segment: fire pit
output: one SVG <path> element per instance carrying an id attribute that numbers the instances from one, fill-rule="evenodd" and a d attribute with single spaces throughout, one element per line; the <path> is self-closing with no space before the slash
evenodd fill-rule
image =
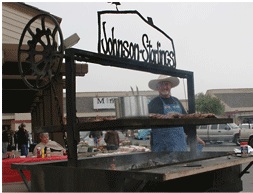
<path id="1" fill-rule="evenodd" d="M 216 172 L 223 173 L 219 169 L 227 169 L 225 173 L 232 179 L 235 174 L 238 181 L 241 183 L 239 176 L 240 172 L 240 163 L 250 161 L 233 156 L 229 159 L 225 155 L 229 152 L 201 152 L 195 161 L 191 159 L 191 152 L 164 152 L 160 153 L 154 152 L 137 152 L 135 153 L 103 157 L 94 157 L 78 159 L 78 167 L 69 167 L 67 161 L 58 161 L 34 163 L 12 164 L 11 169 L 30 170 L 31 174 L 31 191 L 36 192 L 73 192 L 85 191 L 92 192 L 96 191 L 100 192 L 109 191 L 165 191 L 160 189 L 167 186 L 167 191 L 190 191 L 191 187 L 185 190 L 185 186 L 179 187 L 174 184 L 175 182 L 186 183 L 189 178 L 195 178 L 199 180 L 206 178 L 214 178 L 213 183 L 217 177 Z M 202 167 L 187 167 L 187 163 L 197 163 Z M 207 184 L 203 187 L 207 190 L 209 186 L 211 184 Z M 191 182 L 194 184 L 199 182 Z M 227 163 L 231 161 L 230 165 Z M 170 187 L 166 185 L 171 184 Z M 196 185 L 194 189 L 196 192 Z"/>

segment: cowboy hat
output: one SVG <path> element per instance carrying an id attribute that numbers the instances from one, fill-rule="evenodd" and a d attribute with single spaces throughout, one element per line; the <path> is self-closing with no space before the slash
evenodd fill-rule
<path id="1" fill-rule="evenodd" d="M 172 86 L 172 88 L 177 86 L 179 83 L 179 79 L 176 77 L 170 77 L 165 75 L 161 75 L 157 78 L 159 79 L 154 79 L 150 81 L 148 85 L 152 90 L 157 90 L 155 91 L 159 90 L 157 88 L 158 83 L 166 81 L 170 82 Z"/>

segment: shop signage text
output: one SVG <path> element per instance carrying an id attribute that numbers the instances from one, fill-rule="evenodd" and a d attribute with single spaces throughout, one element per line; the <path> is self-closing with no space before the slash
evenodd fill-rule
<path id="1" fill-rule="evenodd" d="M 93 109 L 115 109 L 115 99 L 118 97 L 102 97 L 100 98 L 96 97 L 98 98 L 93 98 Z"/>

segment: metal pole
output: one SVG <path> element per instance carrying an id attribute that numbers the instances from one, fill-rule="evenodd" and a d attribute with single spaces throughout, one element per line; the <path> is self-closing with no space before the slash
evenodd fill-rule
<path id="1" fill-rule="evenodd" d="M 75 92 L 76 84 L 75 76 L 76 72 L 76 65 L 74 61 L 74 54 L 72 50 L 68 48 L 65 52 L 66 63 L 65 67 L 66 77 L 66 102 L 67 122 L 67 139 L 69 151 L 68 152 L 68 166 L 77 167 L 77 145 L 79 141 L 79 131 L 77 130 L 76 123 L 76 96 Z"/>
<path id="2" fill-rule="evenodd" d="M 188 102 L 189 114 L 194 113 L 195 113 L 195 102 L 194 85 L 194 80 L 193 73 L 192 73 L 187 76 L 187 80 L 188 98 Z M 197 154 L 197 149 L 196 126 L 194 125 L 190 125 L 188 126 L 189 132 L 188 137 L 189 139 L 191 155 L 193 159 L 196 158 Z"/>

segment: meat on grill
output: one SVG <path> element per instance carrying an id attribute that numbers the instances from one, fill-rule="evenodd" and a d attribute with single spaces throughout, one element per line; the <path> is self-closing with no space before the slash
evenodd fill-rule
<path id="1" fill-rule="evenodd" d="M 150 114 L 149 115 L 150 118 L 163 119 L 171 119 L 176 118 L 187 119 L 191 119 L 191 118 L 195 119 L 212 118 L 217 118 L 217 116 L 216 115 L 211 113 L 205 114 L 198 113 L 188 114 L 179 114 L 169 115 L 171 114 L 165 115 L 152 113 Z"/>

